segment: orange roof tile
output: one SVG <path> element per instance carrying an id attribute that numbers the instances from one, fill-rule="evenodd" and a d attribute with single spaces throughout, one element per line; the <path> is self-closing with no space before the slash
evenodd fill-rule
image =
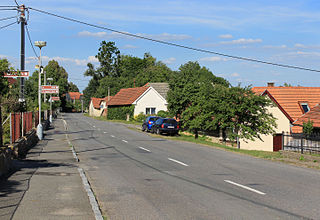
<path id="1" fill-rule="evenodd" d="M 311 108 L 318 104 L 320 101 L 320 87 L 253 87 L 252 90 L 254 92 L 261 95 L 270 94 L 279 105 L 285 112 L 290 120 L 292 122 L 298 119 L 304 113 L 301 107 L 300 103 L 308 103 L 308 106 Z"/>
<path id="2" fill-rule="evenodd" d="M 320 127 L 320 106 L 318 103 L 316 106 L 310 109 L 310 111 L 298 118 L 293 124 L 296 125 L 301 126 L 304 124 L 302 123 L 307 123 L 309 120 L 313 122 L 313 126 L 316 127 Z"/>
<path id="3" fill-rule="evenodd" d="M 97 109 L 100 109 L 100 106 L 102 101 L 106 101 L 106 103 L 108 103 L 108 96 L 104 98 L 99 98 L 91 97 L 91 100 L 93 104 L 93 107 Z M 110 99 L 109 101 L 111 101 L 111 99 L 115 96 L 111 96 L 109 97 Z"/>
<path id="4" fill-rule="evenodd" d="M 69 92 L 70 99 L 75 100 L 79 100 L 81 96 L 82 96 L 84 95 L 78 92 Z"/>
<path id="5" fill-rule="evenodd" d="M 128 88 L 122 89 L 112 98 L 108 104 L 109 106 L 126 105 L 130 105 L 139 97 L 149 88 L 147 87 L 137 87 L 135 88 Z"/>

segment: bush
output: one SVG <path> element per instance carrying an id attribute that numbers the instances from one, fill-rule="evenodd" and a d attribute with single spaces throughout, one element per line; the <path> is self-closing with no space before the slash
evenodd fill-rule
<path id="1" fill-rule="evenodd" d="M 135 121 L 140 122 L 142 123 L 146 118 L 148 116 L 144 115 L 141 111 L 141 113 L 138 114 L 140 115 L 137 115 L 134 119 Z"/>
<path id="2" fill-rule="evenodd" d="M 169 112 L 163 110 L 159 110 L 161 111 L 158 111 L 157 116 L 165 118 L 167 117 L 171 117 L 169 115 Z"/>
<path id="3" fill-rule="evenodd" d="M 134 107 L 133 105 L 129 106 L 113 107 L 109 107 L 108 110 L 107 118 L 111 120 L 126 120 L 127 118 L 127 114 L 129 114 L 131 119 L 132 117 L 133 119 Z"/>

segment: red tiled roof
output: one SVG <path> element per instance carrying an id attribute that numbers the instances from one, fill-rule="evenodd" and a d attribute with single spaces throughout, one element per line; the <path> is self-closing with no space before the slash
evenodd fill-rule
<path id="1" fill-rule="evenodd" d="M 320 106 L 318 103 L 316 106 L 310 109 L 310 111 L 298 118 L 293 124 L 296 125 L 301 126 L 304 124 L 302 123 L 307 123 L 309 120 L 313 122 L 313 126 L 316 127 L 320 127 Z"/>
<path id="2" fill-rule="evenodd" d="M 17 80 L 13 78 L 7 78 L 9 83 L 9 84 L 13 84 L 17 83 Z"/>
<path id="3" fill-rule="evenodd" d="M 100 109 L 100 105 L 102 101 L 106 101 L 107 104 L 108 102 L 108 96 L 104 98 L 99 98 L 91 97 L 91 100 L 93 104 L 93 107 L 97 109 Z M 109 97 L 110 99 L 111 102 L 111 99 L 115 96 L 111 96 Z"/>
<path id="4" fill-rule="evenodd" d="M 122 89 L 112 98 L 108 104 L 109 106 L 124 105 L 130 105 L 139 97 L 149 88 L 147 87 L 137 87 L 135 88 L 128 88 Z"/>
<path id="5" fill-rule="evenodd" d="M 308 103 L 309 108 L 312 108 L 320 102 L 320 87 L 255 87 L 251 90 L 258 94 L 265 94 L 269 93 L 279 105 L 287 116 L 291 122 L 297 120 L 304 113 L 301 107 L 300 103 Z"/>
<path id="6" fill-rule="evenodd" d="M 84 95 L 78 92 L 69 92 L 70 99 L 75 100 L 79 100 L 81 96 L 82 96 Z"/>

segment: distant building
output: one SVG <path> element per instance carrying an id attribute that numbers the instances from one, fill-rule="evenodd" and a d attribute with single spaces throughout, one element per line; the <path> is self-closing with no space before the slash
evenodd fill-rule
<path id="1" fill-rule="evenodd" d="M 78 101 L 82 100 L 83 96 L 83 94 L 78 92 L 70 92 L 66 94 L 66 101 L 75 103 L 76 100 L 80 100 Z"/>

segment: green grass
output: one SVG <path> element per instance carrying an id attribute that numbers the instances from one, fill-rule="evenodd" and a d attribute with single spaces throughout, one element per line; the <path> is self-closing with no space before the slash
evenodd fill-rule
<path id="1" fill-rule="evenodd" d="M 225 150 L 234 152 L 248 155 L 260 158 L 268 159 L 272 159 L 281 158 L 283 157 L 280 152 L 270 152 L 254 150 L 249 150 L 239 149 L 234 147 L 230 147 L 222 144 L 216 143 L 211 142 L 207 137 L 203 136 L 199 136 L 199 138 L 195 139 L 193 135 L 188 135 L 182 134 L 178 136 L 169 137 L 171 136 L 161 136 L 167 139 L 190 142 L 198 144 L 206 145 L 207 146 L 219 148 Z"/>

